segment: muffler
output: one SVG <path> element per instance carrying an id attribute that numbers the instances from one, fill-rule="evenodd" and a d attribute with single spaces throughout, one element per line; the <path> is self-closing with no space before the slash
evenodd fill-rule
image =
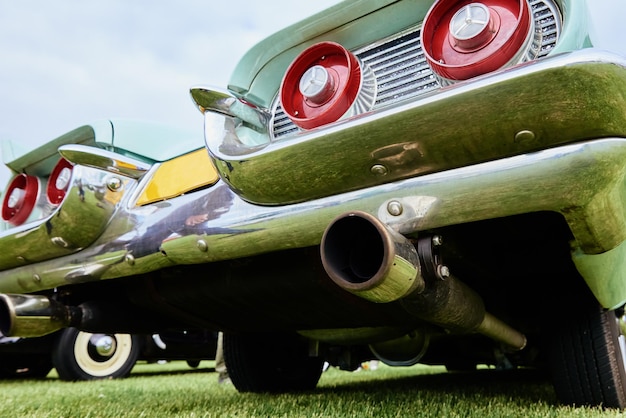
<path id="1" fill-rule="evenodd" d="M 67 306 L 41 295 L 0 294 L 0 331 L 4 336 L 13 337 L 37 337 L 49 334 L 65 327 L 74 326 L 79 323 L 82 313 L 79 308 Z"/>
<path id="2" fill-rule="evenodd" d="M 466 285 L 452 276 L 446 267 L 442 264 L 432 237 L 421 237 L 415 244 L 368 213 L 357 211 L 338 216 L 324 232 L 321 244 L 321 256 L 323 265 L 329 277 L 343 289 L 376 303 L 399 301 L 408 313 L 418 318 L 454 332 L 464 333 L 477 332 L 502 343 L 514 350 L 522 350 L 526 344 L 525 336 L 487 312 L 481 297 Z"/>

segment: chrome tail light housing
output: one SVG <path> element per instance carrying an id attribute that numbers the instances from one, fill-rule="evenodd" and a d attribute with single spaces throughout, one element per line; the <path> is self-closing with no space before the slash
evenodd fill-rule
<path id="1" fill-rule="evenodd" d="M 40 180 L 37 177 L 22 173 L 15 176 L 9 184 L 6 190 L 2 205 L 2 219 L 12 225 L 17 226 L 23 224 L 31 215 L 39 200 L 40 194 L 42 189 Z"/>
<path id="2" fill-rule="evenodd" d="M 345 116 L 351 116 L 371 109 L 375 101 L 376 91 L 373 73 L 352 53 L 338 43 L 332 42 L 320 42 L 306 49 L 294 60 L 288 68 L 282 81 L 280 91 L 280 98 L 284 111 L 294 124 L 303 129 L 312 129 L 336 121 Z"/>
<path id="3" fill-rule="evenodd" d="M 2 219 L 11 226 L 18 226 L 30 221 L 49 215 L 54 209 L 62 203 L 71 185 L 73 166 L 67 159 L 61 158 L 54 167 L 47 180 L 29 174 L 21 173 L 13 177 L 6 190 L 2 204 Z"/>
<path id="4" fill-rule="evenodd" d="M 72 176 L 73 166 L 70 162 L 63 158 L 61 158 L 52 171 L 49 177 L 46 192 L 46 196 L 50 204 L 57 205 L 61 203 L 65 197 L 70 185 Z"/>
<path id="5" fill-rule="evenodd" d="M 466 0 L 444 0 L 435 2 L 425 17 L 421 35 L 425 56 L 430 66 L 444 85 L 468 79 L 528 60 L 533 59 L 539 54 L 538 47 L 541 43 L 541 33 L 535 30 L 535 23 L 530 5 L 527 0 L 484 0 L 477 2 Z"/>

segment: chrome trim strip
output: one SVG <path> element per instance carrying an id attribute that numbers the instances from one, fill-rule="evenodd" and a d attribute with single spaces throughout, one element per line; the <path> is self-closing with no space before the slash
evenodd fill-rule
<path id="1" fill-rule="evenodd" d="M 268 111 L 243 102 L 232 96 L 230 92 L 217 88 L 194 87 L 189 90 L 192 98 L 202 113 L 209 112 L 213 112 L 231 117 L 237 117 L 258 129 L 266 132 L 270 115 Z"/>
<path id="2" fill-rule="evenodd" d="M 67 160 L 75 164 L 102 169 L 115 174 L 121 174 L 136 179 L 140 178 L 150 169 L 151 165 L 141 161 L 112 152 L 93 147 L 73 144 L 74 145 L 66 145 L 59 147 L 59 153 Z"/>
<path id="3" fill-rule="evenodd" d="M 237 100 L 236 98 L 231 95 L 228 91 L 219 89 L 220 88 L 211 89 L 200 87 L 195 88 L 191 88 L 190 93 L 194 101 L 202 113 L 209 111 L 220 113 L 230 116 L 235 116 L 231 111 L 231 108 Z"/>
<path id="4" fill-rule="evenodd" d="M 137 187 L 135 187 L 133 191 L 126 200 L 125 205 L 125 209 L 129 210 L 136 205 L 138 200 L 141 196 L 144 191 L 144 189 L 150 182 L 158 170 L 162 163 L 154 163 L 150 168 L 138 181 Z"/>

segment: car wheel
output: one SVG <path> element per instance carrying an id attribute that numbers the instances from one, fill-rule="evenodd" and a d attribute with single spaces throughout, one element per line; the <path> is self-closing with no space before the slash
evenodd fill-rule
<path id="1" fill-rule="evenodd" d="M 51 360 L 47 355 L 16 355 L 6 354 L 2 356 L 0 364 L 0 379 L 38 378 L 46 377 L 53 367 Z"/>
<path id="2" fill-rule="evenodd" d="M 200 360 L 187 360 L 187 365 L 192 368 L 198 368 L 200 364 Z"/>
<path id="3" fill-rule="evenodd" d="M 564 319 L 565 325 L 558 329 L 552 340 L 551 365 L 555 389 L 558 397 L 565 404 L 573 405 L 602 406 L 608 408 L 626 408 L 626 375 L 625 366 L 626 344 L 624 333 L 624 309 L 610 311 L 605 310 L 595 303 L 593 307 L 585 311 L 584 315 L 575 315 L 571 318 Z"/>
<path id="4" fill-rule="evenodd" d="M 89 380 L 111 378 L 122 378 L 129 375 L 139 356 L 141 340 L 138 336 L 127 334 L 94 334 L 80 331 L 74 328 L 68 328 L 62 332 L 52 352 L 52 360 L 59 376 L 63 380 Z"/>
<path id="5" fill-rule="evenodd" d="M 307 341 L 295 335 L 271 334 L 231 334 L 225 333 L 223 342 L 224 356 L 229 377 L 237 390 L 241 392 L 288 392 L 310 390 L 316 387 L 322 373 L 323 361 L 321 357 L 309 357 Z"/>

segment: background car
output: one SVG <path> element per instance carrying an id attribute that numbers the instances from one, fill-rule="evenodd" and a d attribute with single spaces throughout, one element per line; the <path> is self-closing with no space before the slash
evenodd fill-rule
<path id="1" fill-rule="evenodd" d="M 30 378 L 45 377 L 54 367 L 61 379 L 70 381 L 128 377 L 137 361 L 156 362 L 162 360 L 182 360 L 187 362 L 190 367 L 198 367 L 201 360 L 215 360 L 217 337 L 216 332 L 200 331 L 178 333 L 145 335 L 93 333 L 80 331 L 75 328 L 68 328 L 43 337 L 23 338 L 0 337 L 0 378 L 8 379 L 15 378 Z"/>

